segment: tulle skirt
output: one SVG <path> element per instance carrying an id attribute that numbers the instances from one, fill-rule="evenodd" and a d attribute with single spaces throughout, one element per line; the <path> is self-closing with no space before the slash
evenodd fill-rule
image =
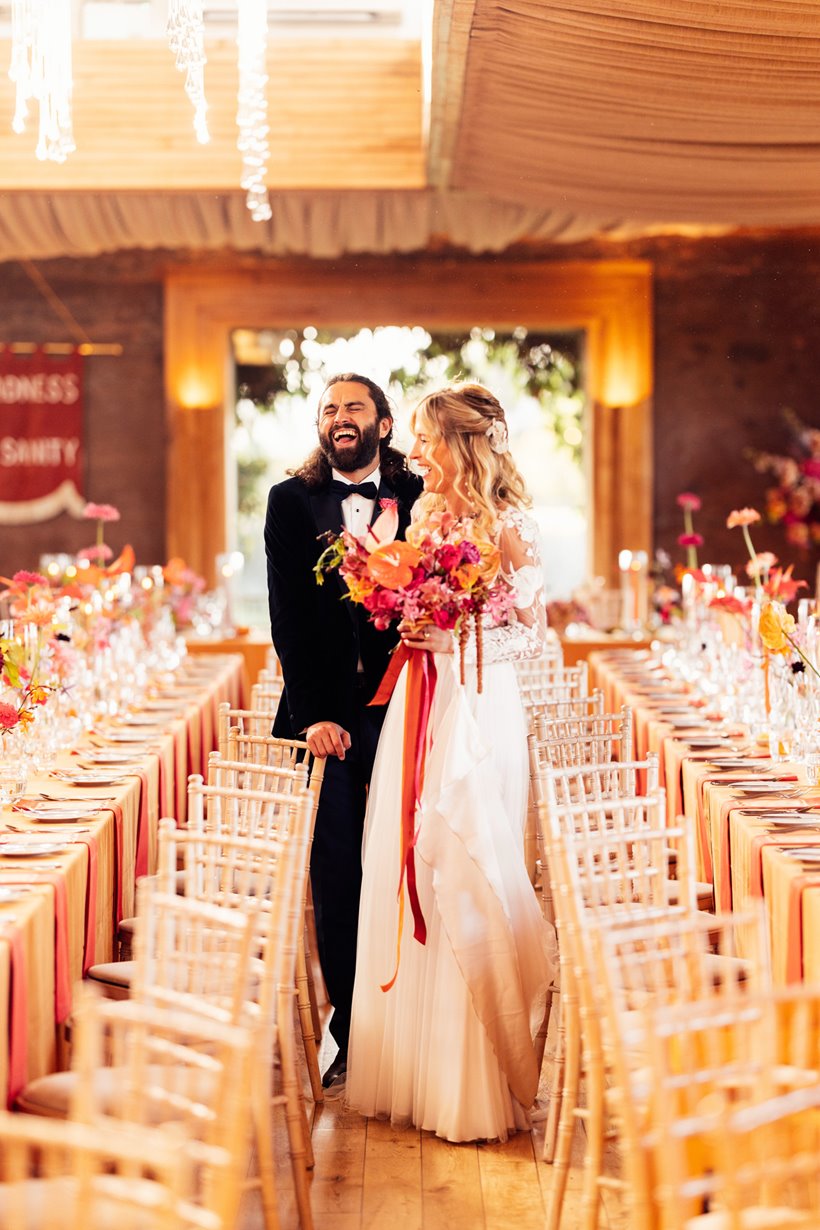
<path id="1" fill-rule="evenodd" d="M 428 932 L 425 946 L 414 940 L 412 914 L 406 905 L 397 979 L 389 992 L 380 990 L 396 969 L 400 844 L 400 808 L 406 671 L 400 678 L 387 713 L 374 768 L 365 827 L 363 879 L 347 1083 L 347 1104 L 369 1116 L 388 1117 L 396 1125 L 413 1124 L 452 1141 L 506 1138 L 511 1130 L 528 1126 L 527 1111 L 536 1096 L 539 1075 L 531 1041 L 543 1017 L 545 995 L 556 966 L 555 937 L 546 924 L 525 869 L 523 847 L 528 781 L 525 723 L 513 665 L 485 666 L 483 694 L 477 695 L 474 668 L 468 668 L 467 685 L 459 685 L 453 656 L 436 654 L 438 677 L 430 721 L 430 737 L 415 858 L 419 897 Z"/>

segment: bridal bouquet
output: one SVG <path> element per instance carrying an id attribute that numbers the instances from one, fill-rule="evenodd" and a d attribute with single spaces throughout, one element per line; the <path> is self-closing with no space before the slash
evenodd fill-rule
<path id="1" fill-rule="evenodd" d="M 489 613 L 495 622 L 500 622 L 513 606 L 512 589 L 500 574 L 500 553 L 494 543 L 478 534 L 470 518 L 457 519 L 450 513 L 437 513 L 407 530 L 407 541 L 395 541 L 399 521 L 394 500 L 382 502 L 382 513 L 364 537 L 358 538 L 346 530 L 331 542 L 316 565 L 317 582 L 322 584 L 326 573 L 337 568 L 346 586 L 348 599 L 363 606 L 377 629 L 386 629 L 391 622 L 402 622 L 417 630 L 429 624 L 458 633 L 461 663 L 461 679 L 464 683 L 464 656 L 471 625 L 475 626 L 477 642 L 478 688 L 481 692 L 482 644 L 482 613 Z"/>

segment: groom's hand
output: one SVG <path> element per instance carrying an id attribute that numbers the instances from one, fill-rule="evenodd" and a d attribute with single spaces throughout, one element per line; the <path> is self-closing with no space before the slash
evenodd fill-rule
<path id="1" fill-rule="evenodd" d="M 344 761 L 346 750 L 350 748 L 351 742 L 350 734 L 337 723 L 329 721 L 312 724 L 305 732 L 305 739 L 312 754 L 321 758 L 334 755 Z"/>

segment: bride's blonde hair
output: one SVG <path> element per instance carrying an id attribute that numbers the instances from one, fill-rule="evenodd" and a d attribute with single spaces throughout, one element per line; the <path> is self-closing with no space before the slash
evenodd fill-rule
<path id="1" fill-rule="evenodd" d="M 488 534 L 494 528 L 500 509 L 504 507 L 528 507 L 531 503 L 523 480 L 508 450 L 499 453 L 497 447 L 506 447 L 507 426 L 503 408 L 491 392 L 476 382 L 454 383 L 426 396 L 414 410 L 411 419 L 411 430 L 429 435 L 433 443 L 444 440 L 456 464 L 454 490 L 475 515 L 478 528 Z M 444 496 L 431 493 L 422 495 L 419 504 L 422 516 L 445 506 Z"/>

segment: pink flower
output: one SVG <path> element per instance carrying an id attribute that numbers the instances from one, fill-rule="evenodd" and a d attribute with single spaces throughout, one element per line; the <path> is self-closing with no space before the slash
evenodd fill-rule
<path id="1" fill-rule="evenodd" d="M 98 545 L 94 545 L 84 548 L 77 552 L 76 558 L 79 560 L 87 560 L 101 563 L 109 560 L 113 558 L 113 551 L 107 544 L 103 543 Z"/>
<path id="2" fill-rule="evenodd" d="M 87 519 L 94 519 L 103 522 L 112 522 L 120 520 L 120 513 L 117 508 L 109 504 L 101 504 L 87 503 L 83 511 L 83 517 Z"/>
<path id="3" fill-rule="evenodd" d="M 13 584 L 20 586 L 47 585 L 48 583 L 47 578 L 41 574 L 22 570 L 14 574 L 12 580 Z"/>
<path id="4" fill-rule="evenodd" d="M 778 562 L 778 557 L 771 552 L 762 552 L 756 554 L 746 565 L 746 573 L 751 578 L 758 577 L 769 572 L 772 567 Z"/>
<path id="5" fill-rule="evenodd" d="M 693 493 L 689 492 L 683 492 L 676 497 L 677 504 L 682 508 L 691 511 L 699 511 L 702 505 L 700 497 Z"/>
<path id="6" fill-rule="evenodd" d="M 746 507 L 739 510 L 733 510 L 728 517 L 726 522 L 727 528 L 744 527 L 761 521 L 760 513 L 752 508 Z"/>
<path id="7" fill-rule="evenodd" d="M 705 540 L 700 534 L 692 532 L 680 535 L 677 540 L 678 545 L 689 548 L 696 548 L 702 546 Z"/>
<path id="8" fill-rule="evenodd" d="M 11 705 L 4 703 L 0 703 L 0 730 L 4 731 L 12 729 L 18 722 L 19 718 L 18 711 Z"/>

